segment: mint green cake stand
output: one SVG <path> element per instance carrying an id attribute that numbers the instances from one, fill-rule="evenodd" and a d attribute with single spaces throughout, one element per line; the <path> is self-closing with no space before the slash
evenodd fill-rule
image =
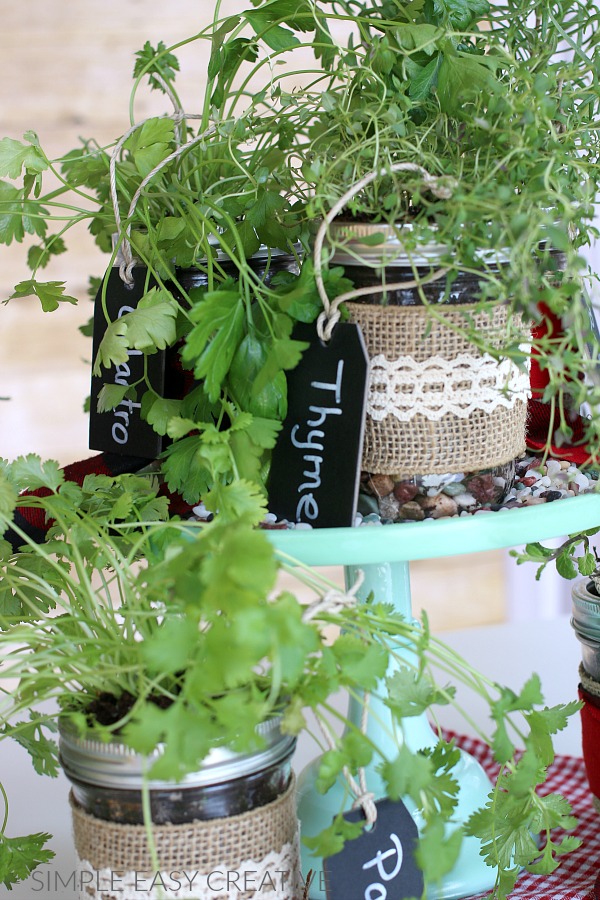
<path id="1" fill-rule="evenodd" d="M 381 526 L 374 525 L 355 528 L 273 531 L 268 533 L 279 553 L 308 565 L 344 565 L 347 585 L 354 584 L 358 570 L 362 570 L 366 579 L 357 595 L 363 601 L 372 591 L 379 600 L 393 604 L 396 611 L 407 617 L 412 617 L 408 561 L 457 555 L 507 547 L 551 538 L 600 526 L 600 494 L 589 494 L 535 506 L 463 517 Z M 427 900 L 452 900 L 491 890 L 497 873 L 481 860 L 479 841 L 469 836 L 463 841 L 460 857 L 454 869 L 439 883 L 427 886 Z M 312 836 L 328 826 L 340 809 L 350 810 L 352 799 L 341 782 L 323 796 L 313 788 L 319 763 L 316 759 L 300 775 L 298 782 L 298 807 L 302 836 Z M 476 759 L 463 751 L 454 773 L 460 785 L 459 801 L 454 818 L 455 825 L 464 823 L 473 811 L 485 804 L 492 785 Z M 389 710 L 373 696 L 370 700 L 368 734 L 387 756 L 395 757 L 394 727 Z M 403 738 L 414 751 L 435 744 L 436 737 L 425 715 L 404 720 L 402 729 Z M 366 772 L 367 785 L 377 798 L 385 796 L 384 787 L 373 765 Z M 322 872 L 322 860 L 302 849 L 302 865 L 304 877 L 311 871 Z M 316 876 L 310 894 L 311 900 L 325 900 L 321 877 Z M 348 717 L 360 727 L 362 706 L 351 702 Z M 417 824 L 421 824 L 418 810 L 406 803 Z"/>

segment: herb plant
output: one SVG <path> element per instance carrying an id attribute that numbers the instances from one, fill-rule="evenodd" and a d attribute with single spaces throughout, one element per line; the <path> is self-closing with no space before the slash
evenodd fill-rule
<path id="1" fill-rule="evenodd" d="M 348 202 L 339 219 L 393 226 L 408 254 L 418 258 L 420 246 L 433 244 L 446 248 L 434 266 L 445 273 L 440 280 L 440 304 L 425 303 L 431 316 L 443 318 L 444 304 L 458 271 L 474 273 L 481 281 L 480 309 L 502 304 L 508 309 L 508 325 L 500 348 L 487 347 L 465 316 L 464 330 L 473 344 L 495 356 L 509 357 L 523 367 L 533 351 L 523 340 L 522 322 L 541 325 L 549 311 L 562 323 L 563 334 L 551 328 L 536 340 L 535 356 L 548 381 L 542 400 L 551 405 L 556 421 L 547 443 L 560 447 L 574 437 L 569 413 L 589 401 L 594 410 L 600 398 L 590 376 L 596 366 L 600 347 L 590 323 L 585 284 L 585 264 L 579 252 L 597 234 L 593 220 L 598 189 L 600 86 L 598 80 L 600 10 L 590 0 L 522 0 L 447 2 L 341 2 L 318 5 L 330 28 L 335 20 L 351 21 L 351 38 L 329 59 L 330 84 L 314 98 L 316 108 L 301 173 L 308 184 L 307 203 L 311 217 L 324 217 L 349 187 L 374 172 L 379 175 Z M 600 438 L 600 420 L 595 414 L 585 421 L 585 441 L 593 458 Z M 344 246 L 344 238 L 329 233 L 329 252 Z M 424 277 L 416 261 L 412 266 L 417 279 Z M 442 195 L 431 190 L 432 182 L 445 189 Z"/>
<path id="2" fill-rule="evenodd" d="M 413 753 L 401 740 L 395 758 L 385 758 L 358 726 L 349 721 L 343 734 L 330 696 L 341 688 L 358 698 L 365 691 L 382 698 L 400 735 L 404 718 L 429 712 L 435 722 L 435 706 L 454 702 L 453 681 L 466 683 L 487 701 L 491 731 L 480 736 L 490 741 L 501 775 L 486 807 L 474 814 L 464 830 L 480 837 L 487 862 L 498 869 L 496 897 L 506 898 L 522 866 L 534 871 L 552 871 L 560 855 L 578 844 L 572 836 L 557 838 L 553 828 L 572 829 L 574 822 L 567 801 L 555 795 L 541 797 L 537 791 L 553 758 L 551 735 L 563 727 L 578 703 L 546 709 L 536 675 L 517 693 L 490 681 L 431 635 L 426 621 L 407 620 L 374 598 L 358 605 L 351 595 L 342 595 L 316 573 L 278 558 L 266 534 L 255 527 L 264 517 L 264 500 L 251 484 L 241 480 L 222 489 L 223 512 L 206 526 L 166 519 L 167 508 L 153 476 L 89 476 L 81 487 L 65 481 L 57 465 L 31 456 L 2 465 L 0 480 L 0 532 L 7 530 L 16 507 L 35 504 L 53 523 L 44 544 L 36 544 L 22 534 L 23 546 L 15 553 L 7 542 L 0 542 L 0 687 L 2 694 L 0 736 L 15 738 L 30 753 L 36 772 L 56 775 L 57 761 L 53 735 L 59 717 L 106 738 L 113 734 L 139 753 L 150 753 L 162 742 L 165 749 L 150 775 L 176 779 L 197 768 L 211 747 L 253 748 L 256 725 L 275 712 L 283 714 L 283 728 L 294 735 L 309 727 L 305 712 L 311 708 L 334 743 L 321 756 L 319 789 L 325 791 L 348 770 L 376 764 L 391 798 L 409 797 L 424 814 L 418 861 L 428 882 L 453 869 L 460 847 L 461 831 L 451 825 L 459 785 L 451 772 L 459 750 L 441 737 L 433 749 Z M 6 812 L 0 832 L 0 879 L 8 888 L 52 857 L 45 845 L 48 835 L 9 836 Z M 344 821 L 341 814 L 310 844 L 320 856 L 334 853 L 361 829 Z M 127 692 L 135 701 L 114 725 L 99 725 L 90 712 L 92 701 L 108 693 L 118 698 Z M 275 592 L 276 573 L 285 567 L 314 590 L 315 601 L 304 607 L 289 591 Z M 432 673 L 433 664 L 452 681 L 438 685 Z M 19 496 L 23 488 L 43 489 L 43 496 Z M 542 851 L 535 842 L 536 833 L 548 838 Z M 324 626 L 338 626 L 326 640 Z"/>
<path id="3" fill-rule="evenodd" d="M 546 309 L 562 322 L 563 331 L 538 337 L 534 353 L 549 382 L 543 396 L 555 418 L 548 444 L 560 447 L 573 438 L 571 411 L 600 400 L 598 385 L 586 378 L 598 361 L 598 340 L 590 326 L 579 251 L 596 233 L 592 222 L 600 172 L 598 52 L 600 13 L 593 0 L 412 1 L 403 5 L 391 0 L 252 0 L 247 10 L 224 18 L 216 1 L 212 26 L 189 39 L 209 51 L 208 81 L 199 109 L 186 116 L 176 90 L 177 48 L 145 45 L 136 58 L 131 106 L 142 84 L 166 94 L 174 113 L 136 124 L 111 147 L 101 148 L 91 138 L 59 160 L 48 159 L 32 131 L 22 141 L 0 140 L 0 174 L 17 182 L 0 182 L 0 242 L 22 241 L 27 233 L 39 239 L 28 255 L 32 277 L 16 285 L 13 299 L 35 293 L 46 311 L 67 300 L 63 284 L 39 277 L 50 256 L 64 251 L 70 227 L 85 222 L 112 263 L 120 250 L 148 269 L 147 293 L 137 310 L 110 324 L 95 362 L 96 369 L 122 364 L 128 351 L 140 351 L 147 357 L 173 345 L 199 385 L 185 401 L 159 397 L 147 378 L 130 385 L 107 383 L 98 403 L 104 412 L 133 397 L 143 400 L 142 414 L 155 430 L 173 441 L 163 465 L 169 485 L 193 502 L 217 480 L 224 484 L 243 475 L 264 486 L 270 452 L 286 409 L 285 372 L 297 364 L 304 346 L 291 336 L 295 321 L 312 321 L 321 310 L 308 253 L 299 276 L 284 272 L 271 280 L 258 278 L 247 262 L 259 247 L 302 255 L 314 226 L 350 186 L 372 171 L 381 175 L 347 204 L 347 217 L 394 225 L 409 253 L 430 242 L 449 248 L 439 261 L 441 300 L 448 296 L 456 272 L 475 272 L 482 282 L 480 308 L 505 304 L 509 321 L 501 346 L 487 347 L 466 316 L 463 328 L 474 345 L 525 366 L 533 350 L 523 342 L 522 322 L 541 324 Z M 206 288 L 183 290 L 177 274 L 193 265 L 206 273 Z M 585 421 L 585 439 L 593 456 L 600 435 L 598 416 Z M 342 293 L 341 271 L 326 271 L 330 296 Z M 433 194 L 421 170 L 445 188 L 445 198 Z M 51 171 L 60 185 L 44 194 L 43 181 Z M 232 263 L 233 278 L 218 260 L 217 249 Z M 444 302 L 428 307 L 432 316 L 444 317 Z M 214 431 L 226 447 L 213 450 Z M 414 167 L 392 173 L 399 162 Z M 297 86 L 285 90 L 295 72 Z"/>

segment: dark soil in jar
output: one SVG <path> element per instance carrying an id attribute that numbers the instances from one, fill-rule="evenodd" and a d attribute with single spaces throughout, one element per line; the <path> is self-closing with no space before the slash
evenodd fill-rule
<path id="1" fill-rule="evenodd" d="M 273 802 L 287 790 L 291 779 L 291 762 L 276 763 L 260 771 L 235 779 L 212 785 L 190 787 L 175 784 L 170 788 L 150 789 L 151 819 L 156 824 L 181 824 L 197 820 L 208 820 L 238 815 Z M 102 787 L 80 782 L 70 776 L 74 799 L 83 810 L 99 819 L 121 824 L 143 824 L 142 791 Z"/>
<path id="2" fill-rule="evenodd" d="M 119 697 L 107 692 L 100 693 L 96 698 L 89 703 L 84 712 L 90 725 L 99 724 L 105 726 L 111 726 L 116 724 L 124 718 L 131 710 L 135 703 L 135 697 L 125 690 Z M 163 695 L 151 695 L 146 699 L 160 708 L 167 708 L 172 702 L 169 698 Z"/>

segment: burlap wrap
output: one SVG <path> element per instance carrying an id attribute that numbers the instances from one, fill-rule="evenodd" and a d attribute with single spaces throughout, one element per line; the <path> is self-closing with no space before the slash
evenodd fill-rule
<path id="1" fill-rule="evenodd" d="M 402 422 L 389 415 L 379 422 L 367 415 L 363 453 L 362 469 L 369 472 L 393 475 L 401 479 L 420 475 L 476 471 L 507 463 L 524 452 L 527 406 L 526 400 L 519 400 L 509 408 L 501 406 L 490 412 L 477 409 L 465 418 L 446 413 L 439 420 L 432 420 L 419 413 L 408 422 Z M 478 352 L 470 342 L 453 330 L 452 325 L 465 328 L 465 315 L 470 316 L 470 327 L 475 328 L 493 346 L 499 346 L 506 333 L 507 311 L 499 305 L 491 315 L 485 312 L 475 312 L 475 307 L 466 305 L 444 307 L 444 316 L 449 324 L 432 319 L 424 306 L 385 306 L 348 302 L 350 320 L 361 325 L 370 359 L 381 354 L 391 361 L 405 355 L 421 363 L 434 356 L 453 361 L 461 353 L 477 357 Z"/>
<path id="2" fill-rule="evenodd" d="M 238 872 L 241 867 L 254 864 L 258 870 L 263 860 L 277 856 L 287 844 L 293 848 L 285 857 L 293 863 L 294 871 L 287 873 L 287 883 L 297 885 L 299 878 L 298 831 L 294 778 L 287 791 L 273 802 L 238 816 L 174 825 L 153 825 L 153 834 L 161 872 L 196 872 L 206 874 L 221 872 Z M 92 817 L 78 806 L 70 795 L 75 846 L 78 857 L 85 862 L 87 869 L 117 873 L 126 879 L 130 873 L 146 873 L 149 879 L 154 874 L 145 826 L 118 824 Z M 235 892 L 238 900 L 283 895 L 270 893 L 263 894 L 254 890 Z M 92 894 L 103 898 L 113 898 L 110 891 Z M 225 891 L 214 895 L 228 899 L 232 894 Z"/>

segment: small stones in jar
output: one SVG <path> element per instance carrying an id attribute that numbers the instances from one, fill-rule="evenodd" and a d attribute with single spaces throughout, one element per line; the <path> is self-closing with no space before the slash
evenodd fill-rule
<path id="1" fill-rule="evenodd" d="M 399 516 L 403 519 L 413 521 L 423 521 L 425 518 L 425 511 L 417 501 L 411 500 L 401 506 L 399 512 Z"/>
<path id="2" fill-rule="evenodd" d="M 493 474 L 487 473 L 471 477 L 466 483 L 467 491 L 473 495 L 478 502 L 482 504 L 494 502 L 497 495 L 497 487 L 494 482 Z"/>
<path id="3" fill-rule="evenodd" d="M 368 479 L 368 485 L 371 490 L 377 497 L 382 498 L 386 497 L 394 490 L 394 482 L 390 475 L 383 474 L 371 474 Z"/>
<path id="4" fill-rule="evenodd" d="M 432 497 L 426 497 L 419 500 L 419 504 L 427 516 L 435 519 L 454 516 L 458 514 L 458 509 L 456 501 L 451 497 L 443 493 L 440 493 Z"/>
<path id="5" fill-rule="evenodd" d="M 395 498 L 401 505 L 412 501 L 419 492 L 419 488 L 415 481 L 401 481 L 394 484 L 393 491 Z"/>

